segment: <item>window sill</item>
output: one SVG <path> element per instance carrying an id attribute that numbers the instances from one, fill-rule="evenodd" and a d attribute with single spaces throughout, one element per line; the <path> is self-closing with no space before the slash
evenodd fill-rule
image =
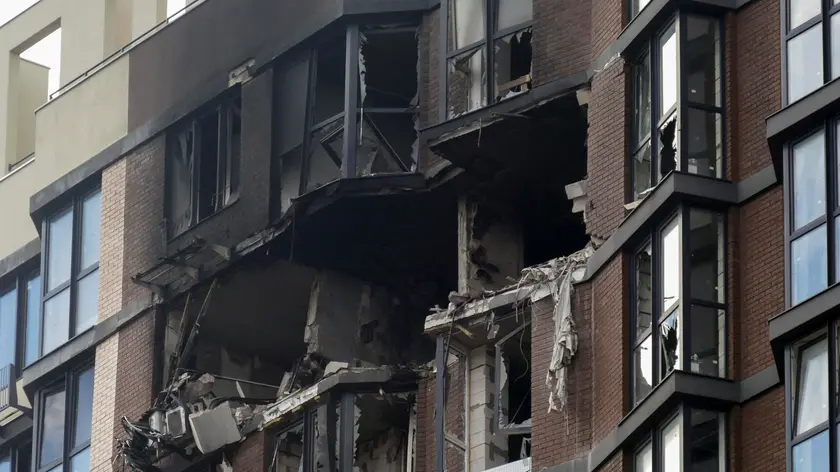
<path id="1" fill-rule="evenodd" d="M 780 110 L 766 119 L 766 135 L 776 173 L 780 179 L 783 174 L 783 157 L 785 146 L 791 141 L 811 131 L 840 110 L 840 79 L 835 79 L 806 96 Z"/>
<path id="2" fill-rule="evenodd" d="M 829 320 L 840 314 L 840 282 L 793 307 L 789 308 L 769 320 L 768 327 L 770 341 L 780 379 L 784 376 L 784 357 L 785 347 L 802 337 L 815 331 L 827 324 Z"/>

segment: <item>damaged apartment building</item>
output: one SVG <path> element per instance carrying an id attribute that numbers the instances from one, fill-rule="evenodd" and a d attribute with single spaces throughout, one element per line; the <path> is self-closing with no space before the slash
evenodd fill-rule
<path id="1" fill-rule="evenodd" d="M 837 472 L 840 468 L 837 296 L 840 213 L 838 159 L 838 4 L 808 0 L 40 0 L 0 28 L 0 129 L 0 472 L 539 472 Z M 29 49 L 48 38 L 60 41 L 60 70 L 30 61 Z"/>

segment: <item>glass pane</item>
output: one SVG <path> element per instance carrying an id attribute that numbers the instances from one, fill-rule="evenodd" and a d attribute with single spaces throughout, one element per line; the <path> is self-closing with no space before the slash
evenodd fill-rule
<path id="1" fill-rule="evenodd" d="M 824 132 L 821 131 L 810 136 L 793 147 L 793 177 L 792 181 L 794 206 L 793 211 L 793 230 L 796 230 L 826 213 L 826 192 L 825 151 Z"/>
<path id="2" fill-rule="evenodd" d="M 652 446 L 649 442 L 649 444 L 636 454 L 635 467 L 634 472 L 653 472 L 653 459 Z"/>
<path id="3" fill-rule="evenodd" d="M 309 67 L 310 63 L 308 58 L 287 66 L 278 73 L 278 85 L 275 92 L 277 104 L 274 108 L 277 114 L 276 123 L 277 123 L 276 134 L 278 138 L 278 155 L 283 155 L 303 144 L 305 129 L 305 119 L 301 119 L 306 113 L 307 88 L 309 81 Z"/>
<path id="4" fill-rule="evenodd" d="M 631 20 L 633 16 L 634 17 L 644 9 L 651 0 L 631 0 Z"/>
<path id="5" fill-rule="evenodd" d="M 689 101 L 710 105 L 721 106 L 721 88 L 720 43 L 719 19 L 687 16 L 685 50 L 683 61 L 686 66 L 687 96 Z"/>
<path id="6" fill-rule="evenodd" d="M 722 161 L 723 152 L 722 147 L 722 114 L 691 108 L 687 109 L 687 134 L 688 172 L 704 176 L 720 178 L 723 170 Z"/>
<path id="7" fill-rule="evenodd" d="M 39 465 L 43 465 L 61 458 L 63 450 L 65 415 L 65 392 L 61 391 L 44 397 L 41 428 L 41 439 L 39 459 Z"/>
<path id="8" fill-rule="evenodd" d="M 651 131 L 651 101 L 650 54 L 646 54 L 642 62 L 634 66 L 633 124 L 635 131 L 635 139 L 634 144 L 637 145 L 645 140 Z"/>
<path id="9" fill-rule="evenodd" d="M 652 336 L 648 336 L 634 351 L 634 395 L 635 403 L 638 404 L 651 390 L 654 384 L 653 373 L 653 359 Z"/>
<path id="10" fill-rule="evenodd" d="M 341 177 L 341 167 L 343 159 L 343 140 L 344 132 L 343 128 L 344 122 L 343 117 L 339 116 L 338 118 L 313 131 L 311 138 L 310 147 L 309 173 L 306 187 L 307 191 L 314 190 Z"/>
<path id="11" fill-rule="evenodd" d="M 71 472 L 90 472 L 90 446 L 81 451 L 71 458 Z"/>
<path id="12" fill-rule="evenodd" d="M 47 301 L 44 305 L 43 338 L 42 355 L 45 355 L 64 343 L 68 340 L 69 332 L 69 288 L 64 290 Z"/>
<path id="13" fill-rule="evenodd" d="M 636 255 L 635 267 L 636 273 L 636 323 L 635 340 L 650 327 L 653 308 L 652 305 L 652 252 L 651 245 L 649 244 L 645 248 Z"/>
<path id="14" fill-rule="evenodd" d="M 533 17 L 533 1 L 511 0 L 496 0 L 496 9 L 497 15 L 496 30 L 498 31 L 531 21 Z"/>
<path id="15" fill-rule="evenodd" d="M 478 41 L 484 38 L 485 34 L 484 8 L 485 0 L 451 0 L 449 3 L 449 29 L 448 33 L 449 41 L 449 50 L 452 51 L 460 49 Z"/>
<path id="16" fill-rule="evenodd" d="M 15 364 L 15 358 L 16 337 L 17 329 L 17 291 L 14 289 L 4 294 L 0 295 L 0 370 L 10 364 Z"/>
<path id="17" fill-rule="evenodd" d="M 830 45 L 831 49 L 831 62 L 832 74 L 831 78 L 834 79 L 840 76 L 840 14 L 833 14 L 830 19 L 830 23 L 831 41 Z M 834 1 L 836 5 L 838 0 Z"/>
<path id="18" fill-rule="evenodd" d="M 663 461 L 662 468 L 663 472 L 682 472 L 681 462 L 680 417 L 678 416 L 662 429 L 662 435 Z"/>
<path id="19" fill-rule="evenodd" d="M 827 286 L 827 256 L 826 225 L 822 225 L 793 241 L 791 248 L 791 306 L 795 305 L 808 298 L 824 290 Z"/>
<path id="20" fill-rule="evenodd" d="M 98 298 L 99 274 L 97 269 L 86 276 L 78 282 L 78 288 L 76 297 L 76 325 L 75 334 L 79 334 L 82 332 L 95 325 L 98 318 Z"/>
<path id="21" fill-rule="evenodd" d="M 94 370 L 91 368 L 80 373 L 77 378 L 76 393 L 76 401 L 74 413 L 75 417 L 75 429 L 72 444 L 73 448 L 90 441 L 91 437 L 92 412 L 93 402 L 93 394 Z"/>
<path id="22" fill-rule="evenodd" d="M 690 312 L 691 319 L 690 334 L 691 342 L 690 347 L 691 371 L 697 373 L 710 376 L 725 376 L 725 358 L 724 354 L 725 344 L 724 336 L 725 330 L 725 310 L 717 309 L 703 306 L 693 305 Z"/>
<path id="23" fill-rule="evenodd" d="M 658 130 L 659 148 L 659 181 L 669 173 L 674 170 L 679 170 L 678 159 L 678 147 L 679 141 L 676 137 L 677 113 L 675 112 L 665 120 Z"/>
<path id="24" fill-rule="evenodd" d="M 640 199 L 643 192 L 652 187 L 651 176 L 651 150 L 650 141 L 648 141 L 636 153 L 633 157 L 634 181 L 634 199 Z"/>
<path id="25" fill-rule="evenodd" d="M 73 216 L 72 210 L 68 209 L 63 213 L 51 219 L 49 223 L 48 236 L 49 240 L 47 245 L 48 255 L 47 267 L 48 275 L 47 291 L 50 291 L 70 279 L 72 248 L 72 238 Z"/>
<path id="26" fill-rule="evenodd" d="M 363 113 L 359 122 L 362 127 L 362 134 L 357 150 L 356 176 L 365 176 L 386 173 L 395 173 L 410 170 L 413 163 L 417 134 L 415 128 L 415 115 L 404 113 Z"/>
<path id="27" fill-rule="evenodd" d="M 690 223 L 691 231 L 689 236 L 691 269 L 690 274 L 690 292 L 692 299 L 725 303 L 725 275 L 724 264 L 725 248 L 723 215 L 705 210 L 691 209 L 690 214 Z"/>
<path id="28" fill-rule="evenodd" d="M 788 103 L 792 103 L 820 87 L 823 83 L 822 46 L 822 24 L 817 24 L 806 31 L 789 40 L 787 44 Z"/>
<path id="29" fill-rule="evenodd" d="M 0 457 L 0 472 L 12 472 L 11 467 L 11 455 L 8 455 Z"/>
<path id="30" fill-rule="evenodd" d="M 809 20 L 820 14 L 821 10 L 821 0 L 789 0 L 789 13 L 790 11 L 789 26 L 790 30 L 794 29 Z"/>
<path id="31" fill-rule="evenodd" d="M 793 459 L 793 472 L 829 472 L 829 439 L 827 430 L 793 447 L 792 451 Z"/>
<path id="32" fill-rule="evenodd" d="M 449 118 L 454 117 L 482 107 L 487 103 L 486 94 L 486 62 L 484 48 L 478 48 L 448 60 L 447 99 Z"/>
<path id="33" fill-rule="evenodd" d="M 663 34 L 660 38 L 661 57 L 660 58 L 660 70 L 662 74 L 660 88 L 660 106 L 658 117 L 662 117 L 676 104 L 677 96 L 678 75 L 677 70 L 677 38 L 675 32 L 675 26 L 671 25 Z"/>
<path id="34" fill-rule="evenodd" d="M 795 436 L 804 433 L 828 420 L 828 384 L 829 380 L 828 359 L 828 340 L 824 338 L 798 351 L 796 360 L 793 386 L 796 403 L 794 411 L 795 419 Z"/>
<path id="35" fill-rule="evenodd" d="M 680 268 L 680 238 L 679 217 L 672 220 L 669 224 L 662 232 L 662 316 L 668 313 L 671 307 L 679 301 L 680 291 L 680 281 L 681 277 Z"/>
<path id="36" fill-rule="evenodd" d="M 712 411 L 698 410 L 691 410 L 690 442 L 691 448 L 689 452 L 691 468 L 688 470 L 707 472 L 720 472 L 720 457 L 722 453 L 723 446 L 720 442 L 720 413 Z"/>
<path id="37" fill-rule="evenodd" d="M 680 310 L 676 309 L 660 326 L 660 380 L 665 378 L 673 369 L 681 369 L 681 360 L 680 327 L 678 323 Z"/>
<path id="38" fill-rule="evenodd" d="M 39 343 L 41 323 L 40 324 L 41 302 L 41 279 L 38 274 L 26 282 L 26 319 L 25 360 L 25 365 L 28 365 L 39 358 Z"/>
<path id="39" fill-rule="evenodd" d="M 87 268 L 99 261 L 100 241 L 101 193 L 97 191 L 96 193 L 89 196 L 83 203 L 82 209 L 81 248 L 81 256 L 80 269 Z"/>
<path id="40" fill-rule="evenodd" d="M 531 49 L 532 29 L 528 29 L 509 35 L 494 41 L 494 91 L 497 101 L 515 96 L 526 91 L 530 88 L 530 83 L 523 83 L 521 79 L 531 73 L 531 62 L 532 56 Z"/>

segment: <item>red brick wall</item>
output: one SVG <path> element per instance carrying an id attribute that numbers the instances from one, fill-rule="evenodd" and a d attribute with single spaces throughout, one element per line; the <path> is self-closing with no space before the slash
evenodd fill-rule
<path id="1" fill-rule="evenodd" d="M 785 424 L 784 413 L 785 409 L 783 387 L 779 386 L 759 398 L 749 402 L 740 408 L 740 429 L 741 435 L 734 437 L 731 450 L 736 452 L 735 460 L 740 462 L 740 467 L 731 469 L 746 472 L 784 472 L 786 467 L 785 439 L 784 434 Z"/>
<path id="2" fill-rule="evenodd" d="M 415 472 L 431 472 L 435 470 L 435 432 L 434 428 L 435 402 L 435 385 L 434 378 L 427 378 L 420 381 L 418 386 L 417 407 L 417 425 L 415 459 L 416 463 Z"/>
<path id="3" fill-rule="evenodd" d="M 573 74 L 584 70 L 589 66 L 590 56 L 590 18 L 590 0 L 533 0 L 534 23 L 533 50 L 533 85 L 538 86 Z"/>
<path id="4" fill-rule="evenodd" d="M 569 368 L 568 378 L 567 407 L 564 412 L 548 412 L 548 389 L 545 382 L 551 359 L 554 340 L 553 299 L 547 298 L 535 303 L 532 309 L 533 326 L 537 328 L 532 330 L 532 365 L 531 374 L 532 396 L 532 469 L 537 470 L 580 457 L 588 453 L 592 445 L 592 343 L 590 283 L 575 286 L 573 297 L 572 311 L 579 338 L 578 351 Z"/>
<path id="5" fill-rule="evenodd" d="M 624 217 L 626 171 L 625 118 L 626 114 L 625 89 L 625 75 L 623 62 L 620 58 L 610 66 L 594 76 L 591 82 L 591 93 L 589 105 L 589 124 L 587 174 L 588 195 L 589 199 L 587 213 L 587 233 L 605 239 L 611 235 Z"/>
<path id="6" fill-rule="evenodd" d="M 262 472 L 267 471 L 272 457 L 273 449 L 270 439 L 273 437 L 265 431 L 259 431 L 249 435 L 236 451 L 231 464 L 235 472 Z"/>

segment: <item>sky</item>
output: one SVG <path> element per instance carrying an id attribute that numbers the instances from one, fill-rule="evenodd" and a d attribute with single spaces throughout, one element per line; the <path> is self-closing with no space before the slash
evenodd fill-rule
<path id="1" fill-rule="evenodd" d="M 58 89 L 60 69 L 60 56 L 61 30 L 59 29 L 21 54 L 22 58 L 50 68 L 48 92 L 51 93 Z M 39 0 L 0 0 L 0 27 L 19 14 L 37 2 Z M 186 0 L 167 0 L 167 18 L 184 7 Z"/>

